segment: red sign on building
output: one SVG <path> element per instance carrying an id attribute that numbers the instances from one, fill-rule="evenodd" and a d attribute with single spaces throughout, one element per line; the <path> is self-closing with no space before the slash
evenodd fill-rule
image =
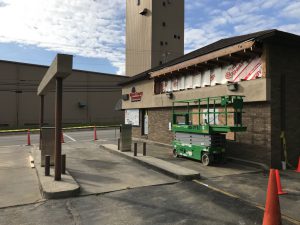
<path id="1" fill-rule="evenodd" d="M 136 92 L 135 88 L 133 86 L 132 91 L 130 94 L 131 102 L 134 102 L 141 101 L 141 100 L 143 93 L 144 92 Z"/>

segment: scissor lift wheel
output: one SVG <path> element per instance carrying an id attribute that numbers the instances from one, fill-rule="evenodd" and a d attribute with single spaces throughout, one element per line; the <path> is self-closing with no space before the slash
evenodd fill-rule
<path id="1" fill-rule="evenodd" d="M 173 156 L 174 158 L 178 158 L 179 156 L 176 150 L 177 149 L 173 149 Z"/>
<path id="2" fill-rule="evenodd" d="M 202 164 L 206 166 L 208 166 L 212 164 L 213 160 L 213 156 L 211 154 L 207 153 L 203 153 L 201 160 L 202 160 Z"/>

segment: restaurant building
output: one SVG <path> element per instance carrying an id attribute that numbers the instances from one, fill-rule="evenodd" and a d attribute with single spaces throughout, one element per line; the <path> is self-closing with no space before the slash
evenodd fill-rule
<path id="1" fill-rule="evenodd" d="M 296 166 L 300 150 L 300 103 L 299 92 L 300 78 L 299 74 L 300 68 L 300 36 L 276 30 L 267 30 L 249 34 L 222 39 L 185 55 L 131 77 L 121 83 L 122 89 L 122 107 L 125 111 L 125 122 L 133 125 L 133 138 L 144 139 L 160 143 L 170 144 L 173 139 L 171 128 L 172 101 L 230 95 L 244 95 L 243 123 L 247 128 L 247 132 L 233 133 L 227 134 L 228 143 L 227 150 L 228 156 L 259 162 L 274 167 L 280 167 L 285 155 L 289 164 Z M 286 148 L 281 144 L 286 141 Z"/>

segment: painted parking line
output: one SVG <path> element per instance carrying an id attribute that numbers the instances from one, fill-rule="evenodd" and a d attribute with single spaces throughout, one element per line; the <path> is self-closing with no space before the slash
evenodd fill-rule
<path id="1" fill-rule="evenodd" d="M 198 184 L 206 187 L 212 190 L 220 193 L 230 197 L 232 198 L 239 199 L 239 200 L 244 202 L 255 207 L 264 211 L 265 209 L 265 207 L 261 205 L 254 202 L 243 199 L 238 196 L 225 191 L 207 184 L 198 180 L 194 180 L 192 181 Z M 298 219 L 290 218 L 292 217 L 286 215 L 281 212 L 281 217 L 286 220 L 293 224 L 298 225 L 300 225 L 300 221 L 296 220 Z"/>
<path id="2" fill-rule="evenodd" d="M 70 136 L 64 133 L 63 135 L 71 140 L 71 141 L 76 142 L 76 140 Z"/>

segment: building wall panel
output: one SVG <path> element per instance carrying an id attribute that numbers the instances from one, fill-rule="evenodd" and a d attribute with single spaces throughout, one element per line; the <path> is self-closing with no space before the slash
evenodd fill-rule
<path id="1" fill-rule="evenodd" d="M 118 124 L 122 123 L 124 119 L 124 115 L 122 111 L 115 111 L 115 105 L 121 98 L 121 88 L 117 85 L 127 77 L 122 76 L 112 75 L 74 70 L 71 76 L 64 80 L 63 85 L 64 89 L 63 98 L 63 123 L 68 124 L 95 123 L 108 124 Z M 8 123 L 8 127 L 29 127 L 35 124 L 39 124 L 40 110 L 40 99 L 37 95 L 37 88 L 48 67 L 28 64 L 0 61 L 0 103 L 3 107 L 0 108 L 0 127 Z M 50 91 L 45 97 L 45 123 L 49 125 L 54 125 L 55 99 L 54 92 Z M 79 102 L 86 104 L 86 107 L 80 108 Z"/>
<path id="2" fill-rule="evenodd" d="M 287 151 L 288 161 L 291 165 L 296 166 L 298 162 L 298 158 L 300 154 L 299 145 L 300 147 L 300 118 L 298 114 L 300 110 L 299 94 L 300 78 L 299 73 L 300 69 L 299 58 L 300 45 L 284 44 L 274 40 L 270 40 L 268 47 L 268 66 L 267 68 L 271 78 L 271 111 L 272 115 L 271 119 L 272 127 L 272 137 L 271 141 L 272 153 L 271 163 L 273 167 L 281 168 L 281 161 L 284 160 L 284 155 L 280 136 L 282 131 L 284 131 L 287 145 Z"/>

